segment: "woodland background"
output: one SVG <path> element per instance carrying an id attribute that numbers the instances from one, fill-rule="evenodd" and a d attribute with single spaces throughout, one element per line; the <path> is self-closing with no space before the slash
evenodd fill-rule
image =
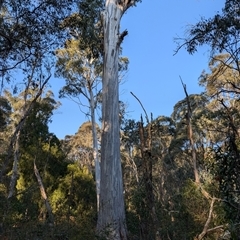
<path id="1" fill-rule="evenodd" d="M 103 40 L 101 15 L 104 8 L 102 0 L 62 1 L 47 0 L 41 1 L 10 1 L 0 1 L 0 70 L 1 80 L 0 115 L 0 239 L 101 239 L 95 232 L 98 215 L 98 201 L 96 189 L 96 158 L 101 156 L 101 110 L 102 96 L 101 85 L 103 58 Z M 191 55 L 202 45 L 207 44 L 211 50 L 208 69 L 201 74 L 198 81 L 204 90 L 201 94 L 189 94 L 183 78 L 182 85 L 185 98 L 176 103 L 171 116 L 159 116 L 155 118 L 147 114 L 140 100 L 133 94 L 145 113 L 138 121 L 127 118 L 125 102 L 119 102 L 120 146 L 123 177 L 126 220 L 128 239 L 210 239 L 239 239 L 240 233 L 240 111 L 239 97 L 240 91 L 239 43 L 240 29 L 240 5 L 238 1 L 228 0 L 221 12 L 209 19 L 202 19 L 195 25 L 191 27 L 185 36 L 177 41 L 176 52 L 185 47 Z M 61 139 L 49 131 L 48 125 L 59 104 L 51 91 L 49 81 L 53 75 L 64 78 L 67 84 L 60 90 L 60 96 L 75 99 L 84 99 L 88 105 L 91 121 L 82 123 L 77 133 Z M 120 56 L 118 65 L 119 81 L 123 81 L 130 60 L 126 57 Z"/>

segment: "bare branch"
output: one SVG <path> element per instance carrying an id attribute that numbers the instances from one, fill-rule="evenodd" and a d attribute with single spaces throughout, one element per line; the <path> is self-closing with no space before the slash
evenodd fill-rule
<path id="1" fill-rule="evenodd" d="M 208 218 L 204 226 L 203 230 L 201 234 L 199 234 L 198 239 L 199 240 L 203 239 L 204 237 L 207 233 L 208 228 L 210 224 L 212 216 L 214 204 L 216 200 L 215 198 L 212 198 L 210 206 Z"/>
<path id="2" fill-rule="evenodd" d="M 126 30 L 124 30 L 120 35 L 119 37 L 118 44 L 120 46 L 124 39 L 124 37 L 128 35 L 128 31 Z"/>
<path id="3" fill-rule="evenodd" d="M 188 136 L 190 143 L 191 147 L 192 159 L 193 164 L 193 168 L 195 179 L 195 183 L 199 185 L 200 184 L 200 180 L 198 171 L 197 166 L 197 159 L 196 155 L 195 142 L 193 136 L 193 132 L 191 120 L 192 116 L 192 111 L 189 98 L 186 87 L 186 84 L 184 84 L 181 78 L 182 77 L 180 77 L 182 84 L 186 97 L 187 104 L 188 108 L 186 116 L 188 131 Z"/>
<path id="4" fill-rule="evenodd" d="M 137 100 L 140 104 L 145 114 L 147 121 L 148 125 L 150 123 L 149 120 L 147 113 L 141 102 L 138 97 L 131 92 L 130 92 Z"/>

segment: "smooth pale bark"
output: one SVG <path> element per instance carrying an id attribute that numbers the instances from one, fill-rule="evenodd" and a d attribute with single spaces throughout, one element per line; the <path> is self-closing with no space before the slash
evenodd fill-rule
<path id="1" fill-rule="evenodd" d="M 125 219 L 124 197 L 123 188 L 122 173 L 120 155 L 120 137 L 119 114 L 119 86 L 118 71 L 119 49 L 122 41 L 127 34 L 126 30 L 121 33 L 119 31 L 121 18 L 124 12 L 140 0 L 106 0 L 105 5 L 105 9 L 102 15 L 102 19 L 104 35 L 104 55 L 103 78 L 102 101 L 102 127 L 101 150 L 101 175 L 100 194 L 99 211 L 97 227 L 97 232 L 106 239 L 123 240 L 127 239 L 127 229 Z"/>
<path id="2" fill-rule="evenodd" d="M 40 175 L 34 160 L 34 172 L 38 182 L 40 190 L 41 195 L 44 201 L 45 206 L 47 210 L 49 218 L 49 224 L 50 226 L 54 226 L 54 217 L 53 215 L 51 206 L 49 200 L 48 200 L 46 192 L 43 184 L 42 179 Z"/>
<path id="3" fill-rule="evenodd" d="M 93 59 L 89 61 L 86 59 L 85 65 L 87 69 L 84 73 L 83 75 L 86 80 L 86 84 L 83 91 L 82 88 L 80 91 L 87 100 L 88 100 L 90 109 L 91 123 L 92 127 L 93 149 L 93 154 L 95 165 L 95 180 L 96 184 L 97 202 L 97 211 L 99 211 L 100 188 L 100 162 L 98 150 L 98 140 L 95 114 L 96 102 L 93 92 L 93 85 L 95 81 L 97 81 L 98 76 L 95 75 L 94 71 L 94 67 L 93 63 L 94 59 Z"/>
<path id="4" fill-rule="evenodd" d="M 100 204 L 97 228 L 99 234 L 107 239 L 127 239 L 127 230 L 125 220 L 125 215 L 123 189 L 122 174 L 120 156 L 120 138 L 119 115 L 119 91 L 118 70 L 119 48 L 120 43 L 119 34 L 120 21 L 123 11 L 116 1 L 111 0 L 106 2 L 106 9 L 103 15 L 104 37 L 104 60 L 103 79 L 102 102 L 102 127 L 101 150 L 101 174 L 100 197 Z"/>
<path id="5" fill-rule="evenodd" d="M 91 88 L 89 88 L 90 101 L 91 117 L 92 128 L 93 144 L 93 155 L 95 163 L 95 179 L 96 183 L 97 201 L 97 211 L 99 211 L 100 190 L 100 163 L 98 151 L 98 146 L 97 131 L 96 127 L 95 110 L 95 105 L 94 96 Z"/>

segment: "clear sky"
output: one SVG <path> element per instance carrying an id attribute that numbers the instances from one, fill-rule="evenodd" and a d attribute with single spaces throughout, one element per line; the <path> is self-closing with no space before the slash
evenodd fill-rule
<path id="1" fill-rule="evenodd" d="M 155 118 L 161 115 L 170 116 L 173 110 L 174 105 L 185 97 L 179 76 L 180 76 L 186 85 L 189 94 L 195 93 L 199 93 L 203 90 L 198 86 L 198 79 L 202 71 L 208 68 L 209 50 L 207 46 L 199 48 L 199 51 L 193 55 L 189 55 L 184 48 L 173 57 L 177 45 L 173 39 L 177 37 L 183 37 L 186 31 L 187 27 L 199 21 L 202 16 L 207 18 L 212 16 L 223 8 L 225 0 L 144 0 L 136 6 L 132 8 L 123 16 L 121 26 L 122 30 L 127 29 L 129 33 L 125 38 L 123 44 L 123 55 L 128 57 L 130 61 L 129 69 L 124 79 L 124 83 L 120 87 L 120 100 L 124 101 L 128 106 L 127 110 L 128 114 L 126 117 L 138 120 L 143 112 L 138 102 L 130 93 L 132 91 L 141 101 L 148 114 L 153 113 L 153 117 Z M 61 139 L 66 135 L 71 135 L 76 133 L 80 125 L 88 119 L 81 111 L 76 103 L 67 99 L 61 99 L 62 105 L 55 113 L 50 124 L 50 131 L 54 133 Z M 65 80 L 59 79 L 52 79 L 51 84 L 53 90 L 57 98 L 59 89 L 63 86 Z"/>

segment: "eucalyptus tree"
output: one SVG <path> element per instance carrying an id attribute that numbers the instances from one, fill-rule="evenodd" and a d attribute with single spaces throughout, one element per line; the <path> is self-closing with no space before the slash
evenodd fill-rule
<path id="1" fill-rule="evenodd" d="M 98 103 L 102 101 L 102 89 L 103 59 L 103 25 L 101 17 L 101 12 L 104 10 L 103 1 L 82 0 L 79 4 L 78 12 L 74 13 L 64 20 L 62 26 L 68 30 L 71 38 L 66 41 L 64 48 L 59 49 L 55 52 L 58 59 L 56 66 L 57 68 L 56 75 L 63 77 L 66 81 L 66 85 L 61 89 L 60 94 L 62 97 L 67 96 L 74 99 L 79 98 L 80 95 L 83 95 L 87 101 L 86 105 L 89 109 L 92 124 L 93 144 L 93 153 L 95 161 L 95 169 L 97 196 L 97 204 L 99 207 L 100 181 L 100 168 L 98 140 L 97 133 L 95 111 Z M 123 57 L 119 59 L 119 55 L 118 58 L 119 63 L 117 64 L 118 73 L 127 70 L 128 59 Z M 84 105 L 80 97 L 80 104 Z"/>
<path id="2" fill-rule="evenodd" d="M 16 120 L 16 126 L 12 130 L 8 155 L 4 161 L 0 175 L 1 181 L 3 176 L 6 176 L 6 170 L 9 164 L 11 152 L 13 152 L 15 157 L 13 167 L 12 178 L 9 197 L 13 196 L 13 191 L 17 176 L 17 164 L 19 157 L 19 143 L 20 134 L 26 119 L 43 91 L 51 76 L 51 69 L 53 58 L 52 50 L 61 43 L 62 38 L 66 33 L 60 30 L 60 23 L 66 16 L 71 9 L 73 1 L 50 1 L 46 0 L 41 2 L 35 1 L 2 1 L 0 12 L 0 42 L 1 54 L 0 58 L 1 66 L 0 70 L 2 82 L 1 86 L 1 90 L 9 88 L 13 85 L 13 94 L 17 94 L 21 91 L 23 96 L 22 103 L 22 107 Z M 28 101 L 33 89 L 35 94 L 31 102 Z M 11 79 L 11 84 L 7 85 Z M 15 75 L 21 76 L 20 78 Z"/>
<path id="3" fill-rule="evenodd" d="M 177 51 L 182 47 L 186 47 L 186 49 L 190 54 L 194 54 L 197 50 L 197 49 L 206 44 L 210 47 L 210 74 L 204 72 L 200 78 L 200 85 L 203 85 L 206 89 L 206 95 L 211 103 L 208 106 L 212 111 L 214 107 L 216 109 L 224 108 L 224 105 L 220 102 L 223 97 L 224 99 L 224 104 L 229 104 L 226 95 L 231 99 L 233 95 L 238 94 L 238 81 L 240 70 L 239 66 L 240 28 L 239 22 L 240 10 L 240 5 L 238 0 L 226 0 L 222 11 L 217 12 L 214 16 L 207 19 L 202 17 L 200 21 L 188 28 L 187 35 L 181 39 L 179 39 Z M 216 138 L 212 141 L 217 140 L 217 133 L 210 136 Z M 214 123 L 211 127 L 217 130 L 218 122 L 214 127 Z M 214 131 L 207 131 L 210 135 Z M 207 115 L 205 115 L 205 120 L 207 120 Z M 210 115 L 215 113 L 209 113 L 208 116 Z M 209 98 L 214 97 L 213 100 Z M 220 133 L 218 135 L 221 139 Z"/>
<path id="4" fill-rule="evenodd" d="M 136 4 L 140 0 L 132 0 L 128 1 L 124 0 L 105 0 L 105 8 L 102 14 L 102 18 L 104 42 L 103 46 L 104 52 L 102 101 L 102 127 L 101 150 L 101 175 L 100 198 L 100 204 L 97 228 L 99 233 L 104 235 L 107 231 L 109 234 L 108 238 L 113 239 L 127 239 L 127 231 L 125 219 L 122 174 L 120 157 L 119 116 L 119 92 L 118 63 L 120 46 L 124 38 L 127 34 L 126 30 L 120 33 L 120 22 L 123 15 L 128 9 Z"/>
<path id="5" fill-rule="evenodd" d="M 214 16 L 208 19 L 202 17 L 200 21 L 194 25 L 190 26 L 187 32 L 187 36 L 179 39 L 177 51 L 184 46 L 191 55 L 196 52 L 199 47 L 205 44 L 209 45 L 211 49 L 212 56 L 221 53 L 227 53 L 231 55 L 231 61 L 238 62 L 239 54 L 239 43 L 240 39 L 239 36 L 240 28 L 239 24 L 240 10 L 240 4 L 238 0 L 226 0 L 222 11 L 218 11 Z"/>
<path id="6" fill-rule="evenodd" d="M 101 91 L 101 74 L 102 70 L 101 67 L 102 61 L 100 55 L 97 58 L 93 56 L 93 51 L 89 49 L 80 50 L 81 44 L 81 37 L 80 40 L 68 40 L 65 45 L 65 48 L 57 50 L 56 54 L 58 58 L 57 65 L 56 64 L 57 69 L 56 74 L 65 78 L 66 84 L 60 92 L 61 97 L 68 96 L 71 98 L 79 98 L 79 95 L 83 95 L 87 101 L 86 105 L 89 109 L 92 126 L 92 138 L 93 154 L 95 162 L 95 178 L 96 182 L 97 202 L 98 207 L 99 205 L 100 183 L 100 169 L 99 152 L 96 121 L 96 116 L 95 112 Z M 82 102 L 80 99 L 80 104 Z"/>
<path id="7" fill-rule="evenodd" d="M 224 199 L 226 212 L 229 219 L 235 226 L 231 233 L 232 235 L 237 234 L 238 236 L 240 229 L 235 225 L 239 223 L 240 217 L 238 213 L 239 209 L 239 200 L 235 200 L 239 198 L 239 174 L 240 170 L 239 159 L 239 123 L 240 119 L 239 110 L 239 76 L 238 64 L 234 61 L 230 64 L 225 64 L 232 57 L 228 54 L 221 54 L 214 57 L 210 63 L 208 72 L 204 72 L 200 78 L 200 82 L 206 89 L 206 93 L 211 100 L 208 106 L 212 113 L 210 116 L 212 120 L 212 123 L 209 127 L 214 137 L 212 139 L 214 144 L 211 151 L 216 154 L 211 157 L 213 164 L 213 169 L 218 180 L 221 195 Z"/>
<path id="8" fill-rule="evenodd" d="M 184 153 L 189 154 L 188 150 L 192 148 L 201 148 L 203 138 L 202 137 L 201 133 L 198 128 L 197 121 L 201 115 L 205 105 L 206 105 L 207 100 L 205 96 L 201 94 L 192 94 L 181 100 L 175 104 L 173 113 L 172 114 L 172 118 L 176 125 L 176 133 L 175 131 L 176 136 L 171 143 L 173 151 L 177 147 L 180 152 Z M 189 155 L 189 163 L 192 167 L 194 175 L 196 182 L 199 182 L 198 163 L 197 156 L 192 156 L 192 160 Z M 191 130 L 189 127 L 189 107 L 191 111 Z M 190 138 L 194 139 L 194 145 L 192 141 Z"/>
<path id="9" fill-rule="evenodd" d="M 1 184 L 6 186 L 6 191 L 4 201 L 2 203 L 4 207 L 4 212 L 1 216 L 1 222 L 4 226 L 3 231 L 12 232 L 15 224 L 20 224 L 23 229 L 17 231 L 21 236 L 24 231 L 26 235 L 35 229 L 26 229 L 26 224 L 32 224 L 31 219 L 37 219 L 41 212 L 44 216 L 48 216 L 51 218 L 41 218 L 45 223 L 54 224 L 51 212 L 51 206 L 48 197 L 49 189 L 54 188 L 54 180 L 61 176 L 64 166 L 63 159 L 64 155 L 60 153 L 60 145 L 54 135 L 49 133 L 48 129 L 48 125 L 54 110 L 59 105 L 53 98 L 52 92 L 46 92 L 37 100 L 30 110 L 21 127 L 19 137 L 16 141 L 18 141 L 18 150 L 14 145 L 13 150 L 13 156 L 9 155 L 10 161 L 17 161 L 16 173 L 11 172 L 11 166 L 7 165 L 6 170 L 7 174 Z M 19 118 L 21 118 L 22 107 L 24 104 L 24 92 L 17 96 L 5 91 L 4 95 L 8 100 L 12 110 L 10 117 L 11 121 L 7 128 L 11 130 L 9 134 L 11 138 L 11 133 L 15 128 L 15 123 L 18 127 Z M 36 93 L 32 88 L 28 93 L 28 106 L 32 103 L 31 98 L 34 98 Z M 17 176 L 11 190 L 8 184 L 13 183 L 12 174 Z M 17 150 L 20 153 L 17 160 L 14 154 Z M 12 192 L 12 196 L 9 196 L 8 188 Z M 8 145 L 5 151 L 8 151 L 9 147 Z M 14 218 L 17 214 L 20 218 Z M 6 135 L 7 140 L 10 137 Z"/>
<path id="10" fill-rule="evenodd" d="M 58 44 L 61 44 L 61 40 L 64 35 L 64 32 L 59 30 L 60 24 L 62 21 L 69 13 L 74 6 L 74 1 L 70 0 L 66 1 L 51 1 L 47 0 L 41 1 L 11 1 L 1 1 L 0 12 L 0 51 L 1 55 L 0 58 L 1 66 L 0 71 L 1 75 L 6 77 L 10 70 L 20 67 L 21 63 L 27 61 L 30 57 L 38 55 L 45 56 L 47 60 L 52 54 L 51 53 Z"/>
<path id="11" fill-rule="evenodd" d="M 9 198 L 13 196 L 18 174 L 18 166 L 20 146 L 19 144 L 21 132 L 26 121 L 34 106 L 38 100 L 41 96 L 51 76 L 51 74 L 47 76 L 40 71 L 39 73 L 35 68 L 35 64 L 33 64 L 30 74 L 25 81 L 24 87 L 22 93 L 20 93 L 20 97 L 21 101 L 16 101 L 9 91 L 7 94 L 15 103 L 15 108 L 17 105 L 17 110 L 13 112 L 12 120 L 15 125 L 12 125 L 12 133 L 10 136 L 8 154 L 2 166 L 1 177 L 1 181 L 3 180 L 2 178 L 5 177 L 8 166 L 12 155 L 14 156 L 13 165 L 10 184 L 9 191 Z M 35 76 L 38 76 L 37 83 L 35 81 Z"/>
<path id="12" fill-rule="evenodd" d="M 92 147 L 93 143 L 92 130 L 92 124 L 89 120 L 88 122 L 84 122 L 79 128 L 77 132 L 73 135 L 67 135 L 63 141 L 62 139 L 62 145 L 63 143 L 65 154 L 66 152 L 67 157 L 71 162 L 75 162 L 82 168 L 86 168 L 88 169 L 90 173 L 94 173 L 95 160 L 93 154 Z M 100 130 L 98 126 L 97 127 L 97 139 L 99 142 L 100 136 Z"/>
<path id="13" fill-rule="evenodd" d="M 209 103 L 209 98 L 204 94 L 194 94 L 188 95 L 184 86 L 186 97 L 184 100 L 178 102 L 174 107 L 174 111 L 172 115 L 177 124 L 177 128 L 176 135 L 182 138 L 180 142 L 178 143 L 180 151 L 184 153 L 188 163 L 188 174 L 184 174 L 183 178 L 185 179 L 181 188 L 182 203 L 185 209 L 185 213 L 197 220 L 193 222 L 193 227 L 198 239 L 203 239 L 206 235 L 215 237 L 219 235 L 219 231 L 224 229 L 223 226 L 225 219 L 221 215 L 223 211 L 219 197 L 218 184 L 215 180 L 213 172 L 209 170 L 209 166 L 213 163 L 210 161 L 212 142 L 213 138 L 209 133 L 210 125 L 215 123 L 212 118 L 211 120 L 212 112 L 208 107 Z M 174 146 L 176 142 L 176 137 L 172 143 Z M 193 169 L 189 172 L 189 166 Z M 207 211 L 206 208 L 209 204 L 209 208 Z M 181 160 L 181 155 L 177 157 Z M 185 169 L 187 164 L 185 163 Z"/>
<path id="14" fill-rule="evenodd" d="M 239 212 L 239 201 L 230 202 L 235 198 L 226 190 L 230 188 L 232 193 L 239 190 L 234 189 L 235 184 L 239 187 L 239 178 L 237 173 L 239 170 L 239 164 L 237 159 L 239 159 L 238 142 L 239 136 L 238 123 L 239 119 L 238 114 L 238 104 L 237 102 L 239 89 L 238 85 L 240 69 L 239 67 L 240 27 L 239 23 L 240 15 L 240 3 L 236 0 L 226 0 L 222 11 L 217 12 L 214 16 L 208 19 L 202 18 L 199 22 L 188 29 L 186 38 L 181 39 L 177 51 L 184 46 L 191 55 L 202 45 L 207 44 L 211 50 L 210 74 L 204 74 L 201 78 L 201 82 L 206 88 L 206 92 L 212 100 L 208 106 L 211 110 L 209 115 L 205 118 L 206 122 L 211 123 L 208 127 L 208 133 L 210 133 L 213 141 L 212 145 L 212 149 L 216 156 L 211 159 L 215 162 L 224 179 L 220 181 L 220 185 L 223 191 L 227 191 L 228 199 L 227 205 L 230 206 L 230 213 Z M 235 227 L 239 222 L 239 214 L 233 214 L 230 221 L 234 222 L 234 227 L 238 236 L 240 232 L 239 227 Z M 234 171 L 233 169 L 231 164 L 234 164 Z M 229 171 L 233 171 L 231 175 Z"/>
<path id="15" fill-rule="evenodd" d="M 212 124 L 207 124 L 208 128 L 208 133 L 211 134 L 211 141 L 216 145 L 214 146 L 221 145 L 226 140 L 226 136 L 228 136 L 229 130 L 229 126 L 238 136 L 239 114 L 239 106 L 238 101 L 240 92 L 239 89 L 239 75 L 240 73 L 236 64 L 233 61 L 231 64 L 227 64 L 227 61 L 232 57 L 228 54 L 221 54 L 213 57 L 209 64 L 209 68 L 207 71 L 203 71 L 199 79 L 199 84 L 205 88 L 205 95 L 209 100 L 207 105 L 207 109 L 209 110 L 208 118 L 212 120 Z"/>

